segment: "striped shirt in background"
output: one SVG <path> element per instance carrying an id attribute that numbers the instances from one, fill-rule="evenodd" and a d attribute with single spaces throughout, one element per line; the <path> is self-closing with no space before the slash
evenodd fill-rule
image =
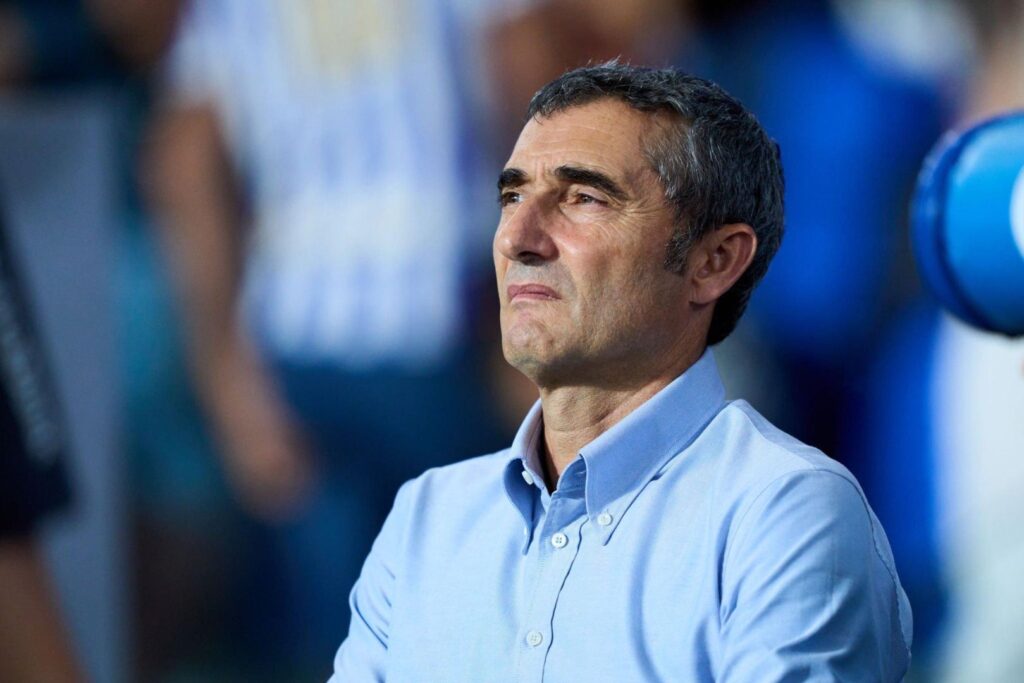
<path id="1" fill-rule="evenodd" d="M 416 370 L 440 362 L 458 347 L 466 324 L 466 277 L 489 267 L 489 244 L 497 215 L 489 196 L 493 183 L 470 117 L 480 59 L 472 56 L 486 16 L 495 17 L 495 3 L 454 2 L 450 0 L 354 0 L 346 3 L 321 0 L 196 0 L 185 17 L 167 69 L 172 93 L 184 103 L 210 101 L 220 114 L 231 153 L 251 202 L 252 227 L 242 297 L 244 313 L 258 342 L 272 358 L 329 363 L 357 371 L 386 365 Z"/>

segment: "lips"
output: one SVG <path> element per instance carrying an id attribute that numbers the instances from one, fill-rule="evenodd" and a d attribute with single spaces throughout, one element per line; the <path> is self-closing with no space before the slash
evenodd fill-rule
<path id="1" fill-rule="evenodd" d="M 526 283 L 528 284 L 508 285 L 507 292 L 509 302 L 525 300 L 556 300 L 561 297 L 552 288 L 542 285 L 534 283 Z"/>

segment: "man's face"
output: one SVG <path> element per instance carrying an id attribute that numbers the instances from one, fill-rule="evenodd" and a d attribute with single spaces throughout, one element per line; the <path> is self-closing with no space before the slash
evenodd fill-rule
<path id="1" fill-rule="evenodd" d="M 667 353 L 678 345 L 687 322 L 686 278 L 664 269 L 666 246 L 674 228 L 675 216 L 659 180 L 642 152 L 647 135 L 656 134 L 652 117 L 615 100 L 601 100 L 527 122 L 500 178 L 502 212 L 493 247 L 501 309 L 503 347 L 506 359 L 541 386 L 580 382 L 613 382 L 650 366 L 658 353 Z"/>

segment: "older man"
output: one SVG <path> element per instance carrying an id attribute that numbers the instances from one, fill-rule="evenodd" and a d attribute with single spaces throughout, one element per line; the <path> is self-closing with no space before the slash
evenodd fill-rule
<path id="1" fill-rule="evenodd" d="M 743 401 L 726 402 L 709 346 L 728 336 L 779 244 L 782 231 L 782 175 L 777 148 L 748 111 L 714 84 L 673 70 L 649 70 L 611 63 L 571 71 L 536 93 L 524 128 L 499 182 L 502 212 L 494 244 L 505 357 L 539 387 L 541 399 L 528 414 L 510 449 L 426 473 L 403 487 L 352 592 L 352 627 L 335 660 L 335 681 L 886 681 L 899 681 L 909 665 L 910 609 L 896 576 L 885 536 L 852 474 L 820 452 L 778 431 Z"/>

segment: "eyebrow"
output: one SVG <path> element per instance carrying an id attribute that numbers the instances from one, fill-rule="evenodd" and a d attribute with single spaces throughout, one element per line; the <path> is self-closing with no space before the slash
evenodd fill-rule
<path id="1" fill-rule="evenodd" d="M 554 175 L 562 181 L 592 186 L 606 193 L 617 200 L 624 200 L 628 196 L 625 190 L 609 176 L 599 171 L 582 167 L 566 165 L 555 168 Z M 497 185 L 499 191 L 523 185 L 527 182 L 527 174 L 519 168 L 506 168 L 500 173 Z"/>
<path id="2" fill-rule="evenodd" d="M 497 182 L 497 189 L 501 191 L 508 188 L 517 187 L 526 183 L 527 177 L 525 172 L 516 168 L 506 168 L 501 173 Z"/>
<path id="3" fill-rule="evenodd" d="M 609 176 L 599 171 L 581 167 L 564 165 L 555 169 L 555 176 L 563 181 L 591 186 L 606 193 L 613 198 L 620 201 L 625 200 L 628 196 L 625 190 Z"/>

